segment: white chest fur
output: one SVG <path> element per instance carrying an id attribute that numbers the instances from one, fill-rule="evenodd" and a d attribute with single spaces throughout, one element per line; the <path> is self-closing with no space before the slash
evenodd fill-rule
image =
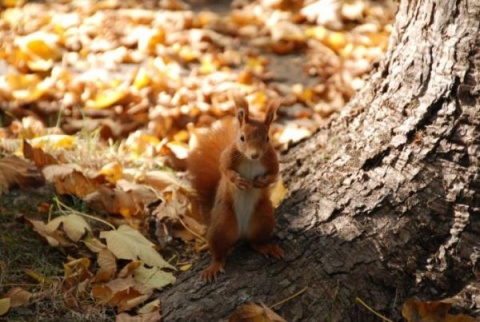
<path id="1" fill-rule="evenodd" d="M 259 189 L 253 188 L 245 190 L 241 190 L 237 188 L 235 191 L 234 203 L 234 207 L 238 225 L 240 236 L 244 236 L 247 230 L 251 216 L 252 216 L 261 192 Z M 239 166 L 238 171 L 241 176 L 252 181 L 257 176 L 265 173 L 265 169 L 259 160 L 244 160 Z"/>

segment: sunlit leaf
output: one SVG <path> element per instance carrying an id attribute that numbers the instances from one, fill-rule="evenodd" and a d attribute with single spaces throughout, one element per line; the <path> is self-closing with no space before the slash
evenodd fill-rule
<path id="1" fill-rule="evenodd" d="M 117 258 L 134 260 L 138 259 L 142 260 L 145 264 L 161 268 L 166 268 L 175 269 L 174 267 L 163 259 L 153 247 L 155 245 L 148 240 L 138 231 L 126 225 L 122 225 L 117 230 L 111 231 L 105 231 L 101 232 L 100 237 L 106 239 L 108 248 Z"/>
<path id="2" fill-rule="evenodd" d="M 102 91 L 95 95 L 94 99 L 87 101 L 86 105 L 88 108 L 99 109 L 103 109 L 108 108 L 117 103 L 121 100 L 126 97 L 128 93 L 125 89 L 121 88 L 117 88 L 115 89 L 107 89 Z"/>
<path id="3" fill-rule="evenodd" d="M 99 170 L 99 174 L 103 175 L 107 181 L 113 184 L 115 183 L 123 177 L 123 168 L 121 164 L 117 162 L 112 162 L 105 165 Z"/>
<path id="4" fill-rule="evenodd" d="M 70 148 L 74 146 L 75 140 L 75 136 L 56 134 L 50 134 L 52 135 L 47 135 L 35 138 L 33 138 L 30 142 L 33 148 L 38 148 L 42 149 L 49 148 Z"/>
<path id="5" fill-rule="evenodd" d="M 160 289 L 167 285 L 172 284 L 177 280 L 172 273 L 163 271 L 157 268 L 158 267 L 147 268 L 144 266 L 139 266 L 134 272 L 134 278 L 139 282 L 157 289 Z"/>
<path id="6" fill-rule="evenodd" d="M 67 235 L 71 240 L 75 242 L 79 241 L 86 231 L 91 231 L 90 225 L 88 224 L 82 216 L 74 214 L 69 214 L 71 215 L 60 216 L 56 218 L 49 222 L 46 226 L 47 229 L 53 231 L 57 230 L 61 223 L 63 228 L 63 229 Z"/>

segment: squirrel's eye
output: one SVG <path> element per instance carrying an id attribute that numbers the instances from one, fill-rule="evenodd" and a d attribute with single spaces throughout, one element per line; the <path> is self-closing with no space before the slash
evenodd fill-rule
<path id="1" fill-rule="evenodd" d="M 245 139 L 244 135 L 242 135 L 241 134 L 240 139 L 243 143 L 245 140 Z"/>
<path id="2" fill-rule="evenodd" d="M 266 138 L 266 142 L 269 142 L 269 137 L 267 136 Z"/>

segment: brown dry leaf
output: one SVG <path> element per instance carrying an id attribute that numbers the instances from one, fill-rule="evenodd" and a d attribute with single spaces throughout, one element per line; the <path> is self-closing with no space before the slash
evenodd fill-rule
<path id="1" fill-rule="evenodd" d="M 73 164 L 61 164 L 57 165 L 50 165 L 44 168 L 42 172 L 46 180 L 53 183 L 58 194 L 71 194 L 79 197 L 83 197 L 96 191 L 100 185 L 101 181 L 99 178 L 92 178 L 85 175 L 80 166 Z"/>
<path id="2" fill-rule="evenodd" d="M 440 301 L 432 301 L 424 302 L 416 300 L 412 298 L 405 302 L 402 308 L 402 314 L 405 319 L 409 322 L 475 322 L 476 320 L 472 317 L 467 316 L 462 314 L 454 315 L 448 313 L 452 305 L 451 303 L 447 303 Z"/>
<path id="3" fill-rule="evenodd" d="M 91 227 L 85 220 L 82 216 L 74 214 L 69 214 L 71 215 L 61 216 L 56 218 L 49 222 L 45 227 L 52 232 L 58 229 L 61 223 L 63 228 L 63 229 L 68 237 L 75 242 L 79 241 L 86 231 L 91 231 Z"/>
<path id="4" fill-rule="evenodd" d="M 55 165 L 59 163 L 56 158 L 49 154 L 45 152 L 40 148 L 36 148 L 31 145 L 31 144 L 24 140 L 23 143 L 23 153 L 25 157 L 26 158 L 32 160 L 35 164 L 37 168 L 42 169 L 47 166 L 51 165 Z"/>
<path id="5" fill-rule="evenodd" d="M 157 199 L 157 198 L 154 192 L 144 186 L 130 183 L 124 180 L 117 181 L 117 186 L 113 188 L 105 186 L 101 186 L 95 191 L 84 197 L 83 199 L 95 209 L 105 211 L 111 214 L 116 214 L 121 215 L 126 218 L 142 214 L 146 205 Z"/>
<path id="6" fill-rule="evenodd" d="M 99 303 L 107 304 L 121 308 L 121 310 L 128 310 L 146 301 L 153 292 L 151 288 L 145 286 L 138 283 L 131 277 L 125 278 L 118 278 L 105 284 L 92 286 L 92 294 Z"/>
<path id="7" fill-rule="evenodd" d="M 43 183 L 44 181 L 37 169 L 29 162 L 25 160 L 15 156 L 7 156 L 0 160 L 0 195 L 6 193 L 12 187 L 16 185 L 23 189 L 31 187 L 36 186 Z"/>
<path id="8" fill-rule="evenodd" d="M 144 183 L 153 187 L 158 191 L 162 191 L 171 186 L 179 187 L 182 186 L 181 183 L 172 172 L 162 171 L 154 170 L 156 171 L 150 171 L 145 174 L 143 181 Z"/>
<path id="9" fill-rule="evenodd" d="M 30 222 L 33 226 L 35 231 L 41 235 L 42 237 L 46 238 L 48 243 L 52 246 L 57 247 L 61 246 L 62 247 L 69 247 L 73 245 L 70 241 L 65 238 L 63 234 L 57 230 L 52 230 L 48 228 L 46 224 L 41 221 L 37 220 L 29 219 L 25 219 Z"/>
<path id="10" fill-rule="evenodd" d="M 123 267 L 118 274 L 117 278 L 125 278 L 132 275 L 136 269 L 142 265 L 142 262 L 140 261 L 132 261 Z"/>
<path id="11" fill-rule="evenodd" d="M 123 300 L 118 304 L 118 308 L 119 312 L 122 312 L 130 310 L 145 302 L 150 297 L 150 293 L 146 295 L 139 295 L 139 296 Z"/>
<path id="12" fill-rule="evenodd" d="M 64 266 L 64 270 L 65 278 L 75 277 L 82 281 L 91 276 L 91 272 L 90 274 L 89 269 L 91 262 L 88 258 L 83 257 L 85 258 L 73 259 L 63 265 Z"/>
<path id="13" fill-rule="evenodd" d="M 27 291 L 20 287 L 14 287 L 7 292 L 6 297 L 10 298 L 11 299 L 10 306 L 13 307 L 17 307 L 25 305 L 29 303 L 32 296 L 31 292 Z"/>
<path id="14" fill-rule="evenodd" d="M 117 258 L 122 259 L 136 260 L 139 259 L 148 265 L 160 268 L 166 268 L 175 269 L 172 265 L 165 261 L 154 248 L 154 244 L 147 239 L 138 231 L 126 225 L 122 225 L 117 230 L 109 231 L 104 231 L 100 233 L 100 238 L 106 239 L 108 248 Z"/>
<path id="15" fill-rule="evenodd" d="M 286 322 L 285 320 L 261 302 L 261 306 L 253 303 L 248 303 L 240 306 L 229 319 L 229 322 Z"/>
<path id="16" fill-rule="evenodd" d="M 108 249 L 104 248 L 97 254 L 97 262 L 100 267 L 97 271 L 94 278 L 93 277 L 92 282 L 106 282 L 112 279 L 116 272 L 117 268 L 116 257 Z"/>

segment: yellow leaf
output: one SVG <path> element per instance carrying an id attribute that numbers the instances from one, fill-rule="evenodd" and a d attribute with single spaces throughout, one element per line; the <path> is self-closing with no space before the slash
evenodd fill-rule
<path id="1" fill-rule="evenodd" d="M 22 51 L 26 54 L 28 58 L 26 62 L 29 68 L 34 71 L 49 71 L 53 66 L 54 62 L 58 60 L 61 56 L 61 52 L 57 44 L 59 39 L 59 37 L 55 34 L 42 31 L 38 31 L 21 38 L 16 41 Z"/>
<path id="2" fill-rule="evenodd" d="M 284 198 L 287 191 L 287 190 L 283 183 L 283 180 L 280 178 L 276 183 L 271 192 L 270 198 L 274 207 L 277 207 L 283 199 Z"/>
<path id="3" fill-rule="evenodd" d="M 330 34 L 329 34 L 323 41 L 325 45 L 326 45 L 335 51 L 338 52 L 348 44 L 348 41 L 344 33 L 340 32 L 334 32 Z"/>
<path id="4" fill-rule="evenodd" d="M 157 311 L 160 309 L 160 299 L 156 299 L 146 304 L 142 307 L 137 310 L 137 313 L 142 314 L 146 314 Z"/>
<path id="5" fill-rule="evenodd" d="M 6 84 L 8 84 L 11 95 L 15 100 L 26 103 L 34 101 L 39 99 L 47 90 L 41 86 L 41 81 L 40 77 L 36 74 L 10 74 L 5 77 Z"/>
<path id="6" fill-rule="evenodd" d="M 69 214 L 71 215 L 61 216 L 56 218 L 49 222 L 46 226 L 49 231 L 56 231 L 61 223 L 63 225 L 63 229 L 67 235 L 71 240 L 75 242 L 79 241 L 86 231 L 92 231 L 89 225 L 82 216 L 74 214 Z"/>
<path id="7" fill-rule="evenodd" d="M 35 138 L 31 140 L 32 147 L 37 148 L 55 148 L 53 149 L 62 148 L 71 148 L 75 142 L 75 137 L 70 135 L 54 134 L 50 134 L 52 135 L 47 135 Z"/>
<path id="8" fill-rule="evenodd" d="M 4 315 L 8 312 L 10 308 L 11 300 L 10 298 L 1 298 L 0 301 L 0 316 Z"/>
<path id="9" fill-rule="evenodd" d="M 112 162 L 103 166 L 101 170 L 100 169 L 99 174 L 103 175 L 107 181 L 113 184 L 114 184 L 123 177 L 123 168 L 121 164 L 117 162 Z"/>
<path id="10" fill-rule="evenodd" d="M 187 264 L 180 266 L 179 270 L 182 271 L 187 271 L 191 269 L 192 265 L 191 262 L 190 264 Z"/>
<path id="11" fill-rule="evenodd" d="M 101 109 L 108 108 L 117 103 L 124 98 L 127 94 L 127 90 L 118 88 L 116 89 L 107 89 L 96 94 L 93 100 L 89 100 L 86 104 L 88 108 Z"/>
<path id="12" fill-rule="evenodd" d="M 122 259 L 136 260 L 139 259 L 148 265 L 160 268 L 166 268 L 175 269 L 172 265 L 165 261 L 154 248 L 154 244 L 147 239 L 138 231 L 127 225 L 121 225 L 117 230 L 111 231 L 104 231 L 100 233 L 100 238 L 106 239 L 107 247 L 117 258 Z"/>
<path id="13" fill-rule="evenodd" d="M 305 33 L 306 37 L 310 38 L 314 38 L 321 41 L 326 37 L 328 33 L 325 27 L 321 26 L 316 27 L 305 29 Z"/>
<path id="14" fill-rule="evenodd" d="M 147 71 L 143 68 L 140 68 L 136 73 L 133 84 L 137 89 L 140 89 L 145 87 L 149 85 L 150 83 L 150 78 Z"/>
<path id="15" fill-rule="evenodd" d="M 147 268 L 143 265 L 139 267 L 134 271 L 134 276 L 135 280 L 148 286 L 158 289 L 160 289 L 167 285 L 172 284 L 177 280 L 172 273 L 167 272 L 163 271 L 156 267 Z"/>

